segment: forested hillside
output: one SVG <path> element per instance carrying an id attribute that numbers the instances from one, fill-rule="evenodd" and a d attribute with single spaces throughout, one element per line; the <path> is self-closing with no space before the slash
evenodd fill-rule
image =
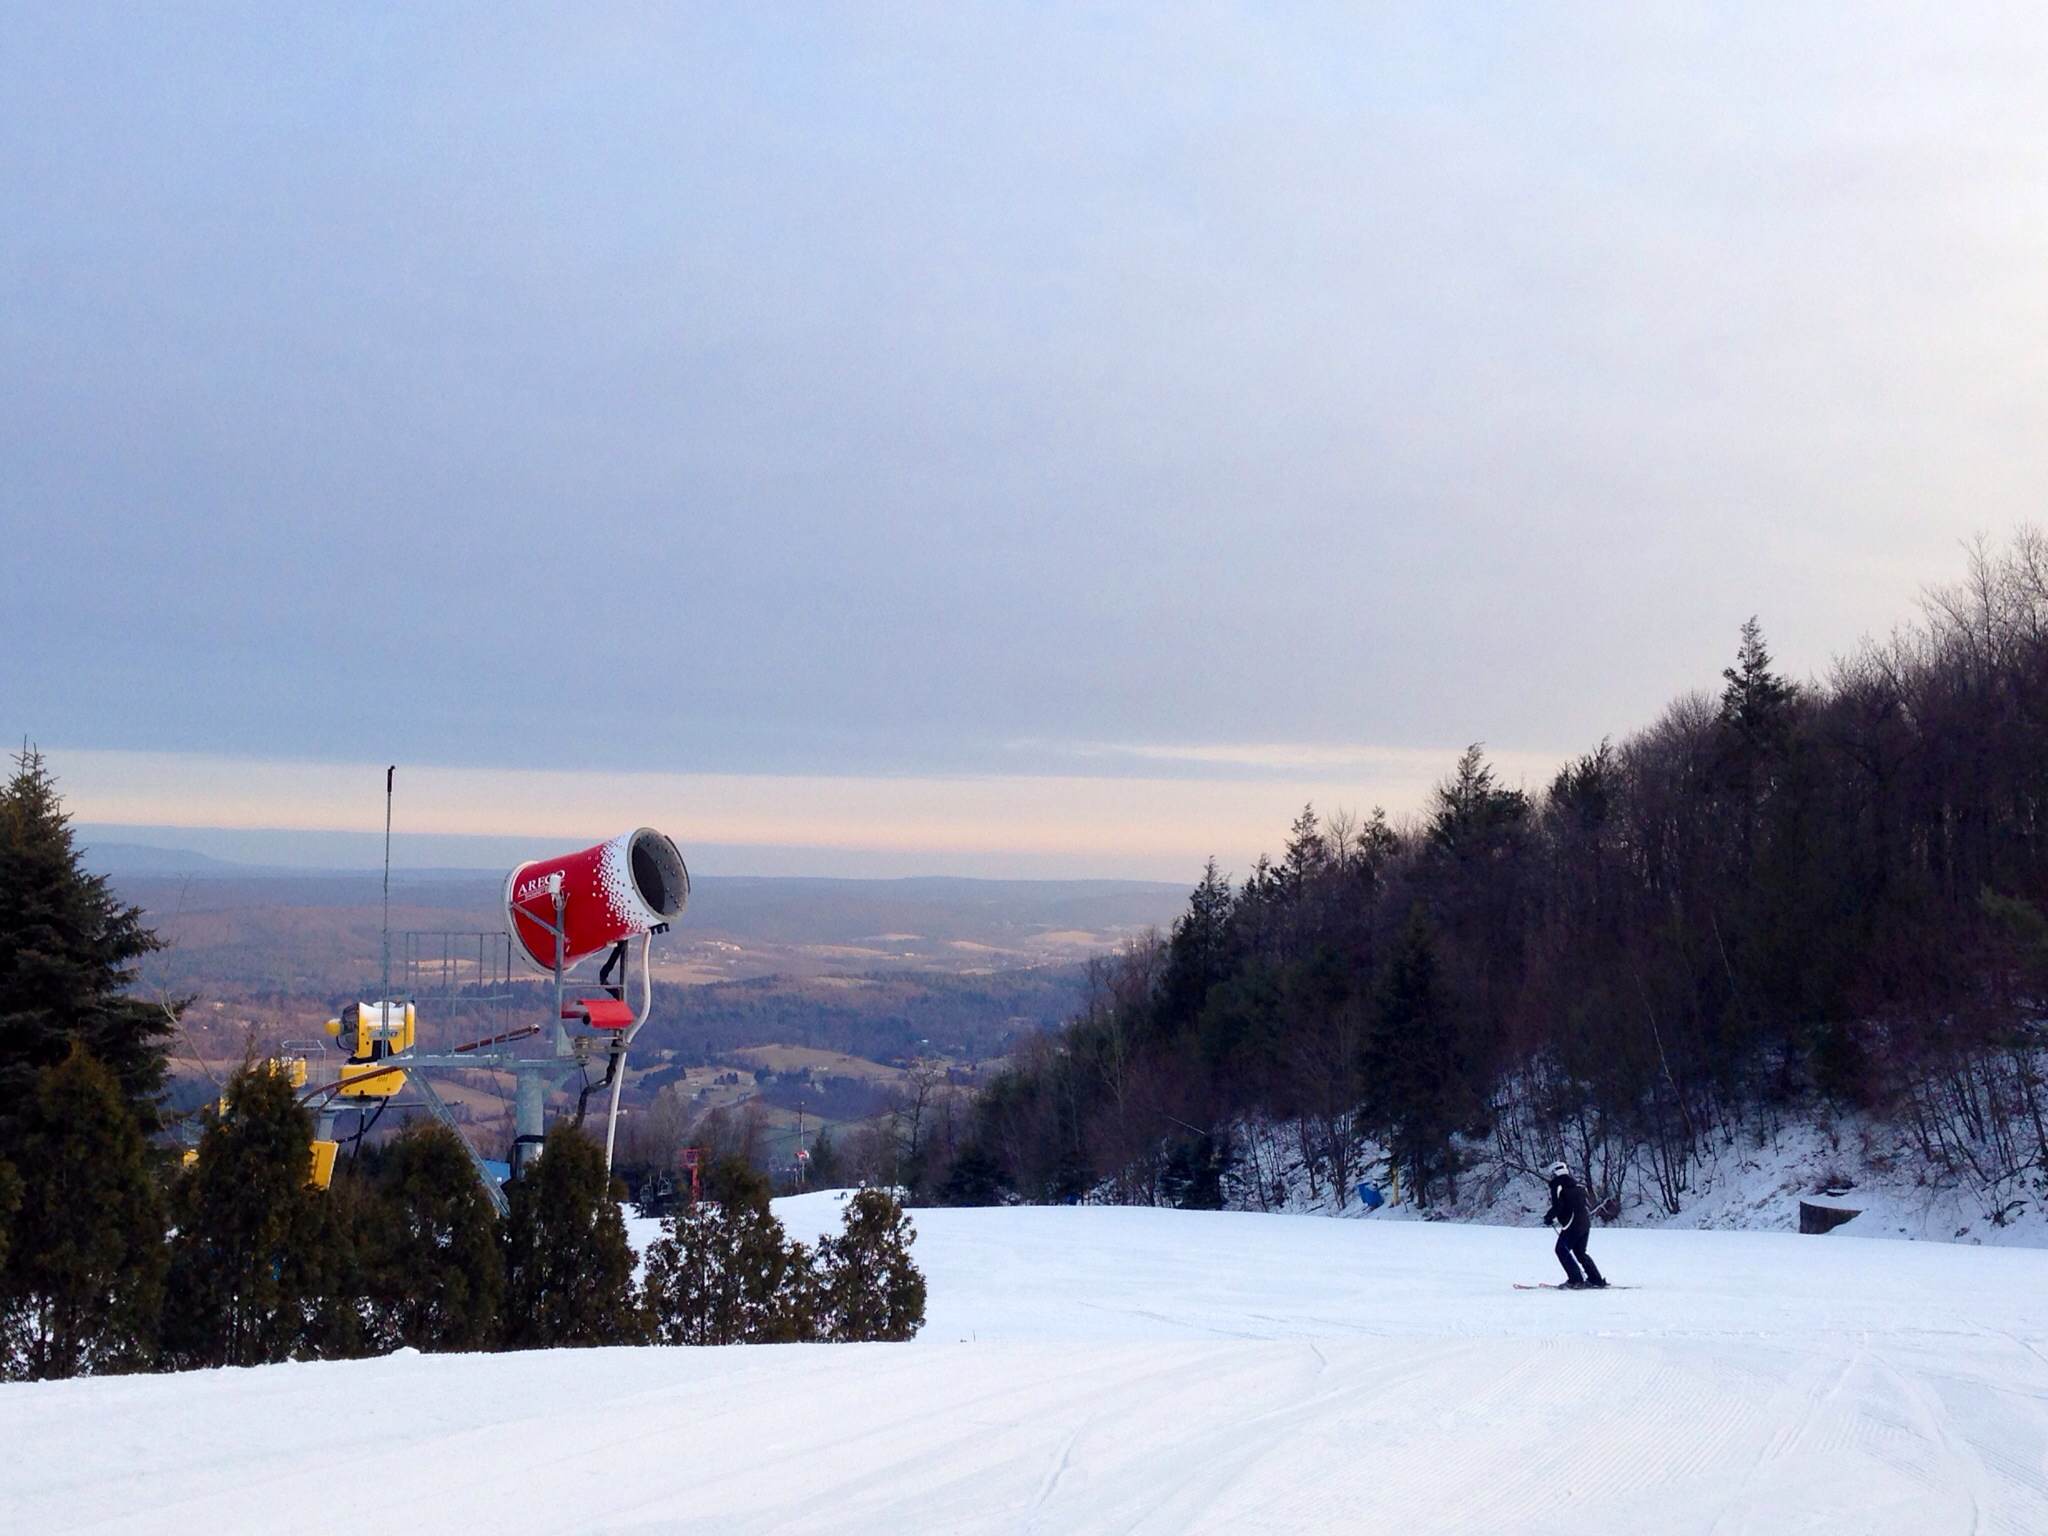
<path id="1" fill-rule="evenodd" d="M 896 972 L 809 979 L 774 976 L 687 986 L 656 984 L 656 1009 L 641 1037 L 646 1049 L 667 1051 L 682 1065 L 707 1064 L 748 1047 L 775 1043 L 846 1052 L 879 1061 L 928 1055 L 973 1062 L 1003 1053 L 1016 1036 L 1056 1026 L 1083 996 L 1084 966 L 1073 964 L 955 976 L 939 972 Z"/>
<path id="2" fill-rule="evenodd" d="M 1534 789 L 1504 784 L 1474 745 L 1413 823 L 1302 813 L 1280 853 L 1234 881 L 1212 863 L 1169 935 L 1097 964 L 1087 1007 L 1063 1030 L 1035 1041 L 984 1092 L 952 1185 L 959 1199 L 1005 1187 L 1034 1200 L 1108 1188 L 1123 1198 L 1200 1200 L 1231 1153 L 1226 1125 L 1247 1114 L 1302 1121 L 1312 1172 L 1342 1188 L 1365 1139 L 1385 1147 L 1415 1198 L 1446 1201 L 1472 1155 L 1527 1168 L 1564 1152 L 1605 1191 L 1632 1180 L 1675 1213 L 1714 1143 L 1813 1108 L 1863 1110 L 1900 1126 L 1934 1173 L 1994 1184 L 2046 1168 L 2039 1003 L 2048 970 L 2048 538 L 2026 531 L 2005 550 L 1976 549 L 1963 583 L 1927 594 L 1920 619 L 1804 684 L 1780 674 L 1753 620 L 1716 689 L 1682 695 L 1647 730 L 1595 746 Z"/>

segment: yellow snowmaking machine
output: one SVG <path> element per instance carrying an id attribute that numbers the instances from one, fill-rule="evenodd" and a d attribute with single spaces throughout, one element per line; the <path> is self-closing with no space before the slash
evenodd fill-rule
<path id="1" fill-rule="evenodd" d="M 341 1017 L 327 1019 L 324 1029 L 330 1037 L 341 1038 L 345 1029 L 350 1032 L 348 1061 L 341 1068 L 339 1094 L 344 1097 L 389 1098 L 405 1085 L 405 1075 L 402 1069 L 379 1065 L 386 1057 L 412 1049 L 416 1039 L 416 1014 L 414 1004 L 374 1003 L 359 1003 Z"/>
<path id="2" fill-rule="evenodd" d="M 345 1039 L 349 1057 L 341 1067 L 335 1098 L 387 1100 L 402 1090 L 406 1082 L 406 1071 L 388 1064 L 386 1058 L 414 1048 L 417 1022 L 414 1004 L 386 1002 L 360 1002 L 340 1016 L 326 1020 L 325 1029 L 330 1038 Z M 328 1189 L 339 1152 L 339 1139 L 321 1136 L 312 1142 L 314 1187 Z"/>

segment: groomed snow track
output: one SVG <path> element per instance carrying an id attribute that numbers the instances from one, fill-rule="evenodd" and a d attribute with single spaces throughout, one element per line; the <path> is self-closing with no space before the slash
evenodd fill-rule
<path id="1" fill-rule="evenodd" d="M 916 1212 L 932 1297 L 928 1328 L 915 1344 L 420 1357 L 0 1388 L 0 1529 L 41 1535 L 84 1530 L 206 1536 L 285 1532 L 1028 1532 L 1694 1533 L 1698 1534 L 2048 1532 L 2048 1253 L 1753 1234 L 1621 1230 L 1595 1234 L 1595 1257 L 1633 1292 L 1515 1292 L 1513 1282 L 1551 1278 L 1548 1233 L 1514 1229 L 1092 1208 Z M 829 1195 L 778 1203 L 800 1236 L 837 1222 Z"/>

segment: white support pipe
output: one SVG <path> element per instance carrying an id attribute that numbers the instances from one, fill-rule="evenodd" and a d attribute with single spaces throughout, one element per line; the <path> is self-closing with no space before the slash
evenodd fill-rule
<path id="1" fill-rule="evenodd" d="M 625 1056 L 632 1039 L 651 1012 L 651 970 L 649 966 L 652 933 L 642 933 L 641 938 L 640 970 L 641 1002 L 633 1022 L 623 1031 L 615 1049 L 605 1148 L 605 1169 L 608 1177 L 612 1167 L 617 1117 L 623 1083 Z"/>

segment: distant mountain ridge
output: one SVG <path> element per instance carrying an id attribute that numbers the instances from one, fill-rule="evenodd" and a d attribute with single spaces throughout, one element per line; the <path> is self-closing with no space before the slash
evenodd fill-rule
<path id="1" fill-rule="evenodd" d="M 1200 858 L 1191 854 L 1184 871 L 1172 865 L 1140 871 L 1085 855 L 1015 854 L 991 860 L 810 845 L 725 843 L 694 836 L 688 826 L 670 826 L 694 871 L 733 878 L 772 879 L 1069 881 L 1087 879 L 1142 885 L 1163 875 L 1165 885 L 1189 885 L 1199 874 Z M 238 872 L 377 874 L 386 853 L 382 831 L 218 827 L 82 821 L 73 824 L 78 844 L 103 850 L 139 871 L 158 869 L 157 854 L 170 854 L 176 869 L 189 873 L 226 865 Z M 556 836 L 449 834 L 401 824 L 393 830 L 393 873 L 502 872 L 527 859 L 598 841 L 619 828 L 592 825 L 579 834 Z"/>
<path id="2" fill-rule="evenodd" d="M 81 842 L 78 850 L 85 865 L 93 873 L 106 876 L 204 874 L 244 876 L 268 872 L 259 867 L 231 862 L 189 849 L 110 841 Z"/>

